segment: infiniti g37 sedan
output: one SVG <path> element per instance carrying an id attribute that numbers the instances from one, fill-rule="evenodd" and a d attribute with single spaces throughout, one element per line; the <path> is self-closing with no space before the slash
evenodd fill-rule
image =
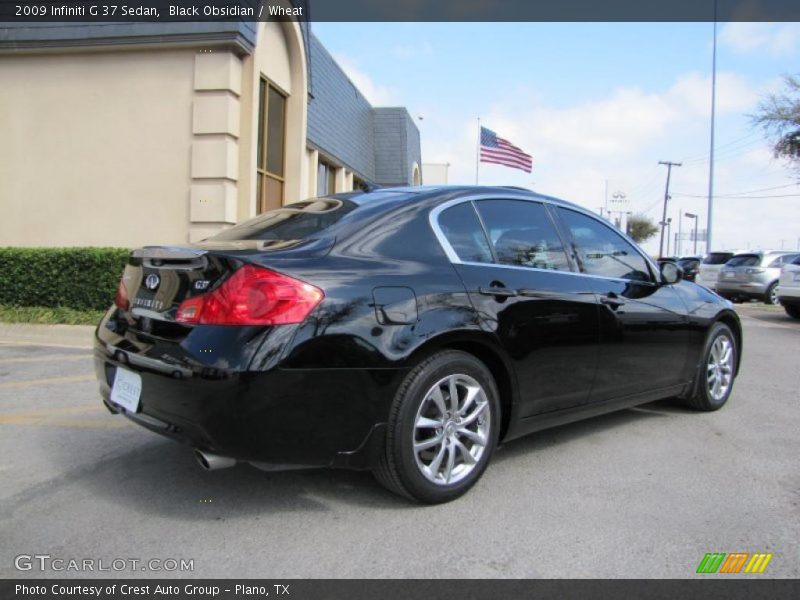
<path id="1" fill-rule="evenodd" d="M 425 504 L 452 500 L 477 483 L 498 444 L 537 430 L 663 398 L 678 398 L 697 410 L 715 411 L 729 400 L 743 344 L 740 323 L 730 303 L 705 288 L 683 280 L 674 262 L 657 267 L 636 245 L 610 225 L 577 205 L 517 189 L 468 187 L 418 188 L 385 189 L 313 199 L 270 211 L 197 244 L 145 247 L 131 252 L 114 303 L 96 330 L 95 366 L 106 408 L 147 428 L 191 445 L 200 464 L 210 469 L 246 462 L 267 470 L 322 466 L 371 470 L 388 489 Z"/>

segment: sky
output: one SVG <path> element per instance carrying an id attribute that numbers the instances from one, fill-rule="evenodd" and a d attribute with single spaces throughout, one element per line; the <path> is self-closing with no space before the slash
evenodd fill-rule
<path id="1" fill-rule="evenodd" d="M 478 122 L 533 155 L 532 174 L 496 165 L 480 164 L 479 184 L 520 186 L 575 202 L 597 212 L 606 204 L 606 189 L 610 209 L 644 214 L 660 222 L 667 169 L 659 161 L 683 162 L 672 173 L 668 211 L 674 235 L 681 220 L 684 233 L 693 227 L 692 219 L 678 217 L 685 212 L 699 214 L 700 230 L 706 227 L 709 166 L 712 44 L 713 23 L 315 23 L 312 29 L 364 95 L 376 106 L 406 106 L 420 129 L 423 163 L 449 163 L 449 183 L 475 184 Z M 796 249 L 800 247 L 800 175 L 772 155 L 770 143 L 750 119 L 765 94 L 781 91 L 783 75 L 800 72 L 800 23 L 719 23 L 718 31 L 713 249 Z M 643 246 L 650 252 L 658 251 L 658 235 Z M 681 255 L 693 253 L 689 243 L 684 241 Z M 618 191 L 626 197 L 621 205 L 612 199 Z"/>

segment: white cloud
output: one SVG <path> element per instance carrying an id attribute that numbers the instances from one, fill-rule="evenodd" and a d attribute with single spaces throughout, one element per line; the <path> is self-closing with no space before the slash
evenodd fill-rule
<path id="1" fill-rule="evenodd" d="M 570 106 L 552 106 L 540 93 L 530 93 L 526 90 L 497 90 L 503 100 L 482 115 L 483 124 L 535 156 L 533 174 L 493 165 L 480 165 L 480 184 L 518 185 L 577 202 L 595 211 L 604 203 L 606 178 L 615 189 L 624 183 L 632 212 L 646 211 L 652 219 L 660 221 L 666 169 L 657 164 L 659 160 L 682 160 L 685 165 L 673 171 L 672 190 L 675 194 L 668 213 L 677 227 L 679 210 L 701 214 L 701 227 L 705 226 L 709 133 L 710 77 L 686 72 L 661 91 L 646 92 L 636 87 L 622 87 L 612 90 L 607 97 L 580 101 Z M 717 132 L 718 159 L 715 171 L 716 193 L 721 195 L 785 184 L 793 181 L 791 172 L 772 158 L 767 143 L 758 131 L 747 128 L 743 115 L 753 110 L 761 95 L 776 84 L 772 80 L 755 85 L 736 73 L 721 72 L 717 81 L 717 123 L 737 123 L 741 130 Z M 781 239 L 797 241 L 795 222 L 800 222 L 800 203 L 796 197 L 761 200 L 719 198 L 715 206 L 715 247 L 778 246 Z M 449 162 L 451 183 L 475 183 L 476 118 L 450 114 L 444 107 L 429 107 L 421 127 L 424 162 Z M 759 217 L 765 208 L 780 217 L 779 221 Z M 656 252 L 652 242 L 645 247 Z"/>
<path id="2" fill-rule="evenodd" d="M 373 106 L 389 106 L 397 103 L 395 90 L 389 87 L 380 85 L 374 82 L 372 78 L 360 69 L 356 61 L 345 55 L 337 54 L 333 57 L 352 82 Z"/>
<path id="3" fill-rule="evenodd" d="M 726 24 L 719 34 L 719 42 L 721 46 L 727 47 L 739 53 L 765 52 L 772 56 L 783 57 L 795 54 L 800 46 L 800 23 L 761 23 L 735 22 Z"/>

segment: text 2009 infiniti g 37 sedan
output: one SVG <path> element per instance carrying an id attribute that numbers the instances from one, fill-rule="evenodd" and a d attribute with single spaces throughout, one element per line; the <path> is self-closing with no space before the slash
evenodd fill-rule
<path id="1" fill-rule="evenodd" d="M 246 462 L 265 469 L 323 466 L 373 470 L 378 480 L 393 491 L 425 503 L 445 502 L 467 491 L 483 473 L 497 444 L 536 430 L 662 398 L 677 397 L 698 410 L 717 410 L 728 400 L 739 365 L 743 332 L 730 303 L 704 288 L 682 280 L 679 268 L 670 262 L 658 268 L 640 249 L 606 222 L 571 203 L 512 188 L 393 188 L 307 200 L 270 211 L 195 245 L 145 247 L 131 253 L 114 303 L 96 330 L 95 366 L 106 407 L 152 430 L 190 444 L 206 469 Z"/>

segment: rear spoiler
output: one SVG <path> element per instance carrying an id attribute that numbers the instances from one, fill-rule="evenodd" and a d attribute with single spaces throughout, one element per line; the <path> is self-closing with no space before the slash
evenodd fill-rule
<path id="1" fill-rule="evenodd" d="M 131 257 L 145 259 L 188 260 L 196 259 L 208 252 L 201 249 L 172 246 L 144 246 L 144 247 L 136 249 L 131 252 Z"/>

